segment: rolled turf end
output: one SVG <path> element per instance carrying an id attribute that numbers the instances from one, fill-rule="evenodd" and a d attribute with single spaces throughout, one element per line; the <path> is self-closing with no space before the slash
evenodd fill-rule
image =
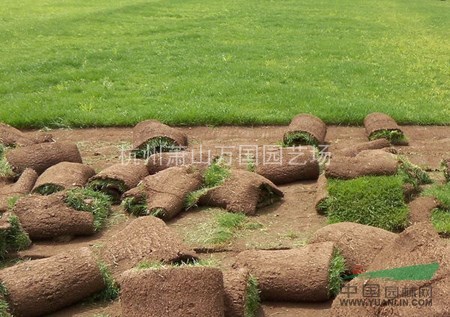
<path id="1" fill-rule="evenodd" d="M 245 317 L 254 317 L 256 316 L 260 306 L 261 301 L 260 296 L 260 292 L 257 279 L 254 276 L 250 275 L 247 284 L 247 294 L 245 306 Z"/>
<path id="2" fill-rule="evenodd" d="M 0 260 L 3 260 L 6 256 L 8 252 L 13 251 L 20 251 L 26 249 L 31 245 L 31 241 L 28 235 L 22 228 L 18 217 L 14 215 L 5 215 L 8 217 L 7 222 L 10 226 L 5 230 L 0 230 Z"/>
<path id="3" fill-rule="evenodd" d="M 283 139 L 283 146 L 286 147 L 290 147 L 304 145 L 310 145 L 318 147 L 319 145 L 319 141 L 313 136 L 310 133 L 302 131 L 298 131 L 296 132 L 292 132 L 286 133 Z"/>
<path id="4" fill-rule="evenodd" d="M 128 197 L 123 200 L 122 205 L 125 211 L 137 217 L 144 216 L 149 216 L 149 215 L 160 218 L 164 218 L 167 213 L 164 208 L 154 208 L 149 210 L 147 204 L 147 199 L 144 197 L 139 198 L 137 197 Z"/>
<path id="5" fill-rule="evenodd" d="M 8 291 L 6 287 L 0 281 L 0 316 L 5 317 L 13 317 L 10 312 L 9 304 L 8 303 L 5 299 L 8 295 Z"/>
<path id="6" fill-rule="evenodd" d="M 408 140 L 404 134 L 401 130 L 378 130 L 369 135 L 369 140 L 371 141 L 384 138 L 388 140 L 391 144 L 398 145 L 408 145 Z"/>
<path id="7" fill-rule="evenodd" d="M 120 180 L 110 179 L 96 179 L 90 182 L 88 187 L 93 190 L 97 192 L 101 192 L 111 197 L 111 201 L 114 203 L 119 203 L 122 195 L 126 190 L 127 192 L 127 187 L 124 182 Z"/>
<path id="8" fill-rule="evenodd" d="M 132 150 L 136 158 L 140 158 L 145 159 L 149 158 L 151 155 L 163 152 L 173 152 L 179 150 L 179 146 L 173 139 L 166 137 L 159 137 L 155 138 L 152 138 L 138 148 L 139 149 Z"/>
<path id="9" fill-rule="evenodd" d="M 344 281 L 342 277 L 346 270 L 346 264 L 345 259 L 339 250 L 335 248 L 332 259 L 330 263 L 329 274 L 329 283 L 328 287 L 329 297 L 332 298 L 336 297 L 340 292 Z"/>
<path id="10" fill-rule="evenodd" d="M 113 277 L 107 265 L 103 262 L 99 262 L 98 265 L 100 271 L 105 285 L 104 289 L 98 293 L 91 296 L 91 297 L 85 300 L 89 303 L 96 302 L 101 302 L 112 301 L 118 298 L 120 293 L 120 288 L 118 284 Z"/>
<path id="11" fill-rule="evenodd" d="M 412 163 L 405 157 L 399 155 L 399 164 L 398 173 L 403 179 L 404 183 L 413 185 L 414 189 L 418 189 L 420 185 L 430 184 L 433 182 L 428 174 L 418 166 Z"/>
<path id="12" fill-rule="evenodd" d="M 57 192 L 64 190 L 64 187 L 54 184 L 45 184 L 36 188 L 34 191 L 35 192 L 41 195 L 50 195 Z"/>

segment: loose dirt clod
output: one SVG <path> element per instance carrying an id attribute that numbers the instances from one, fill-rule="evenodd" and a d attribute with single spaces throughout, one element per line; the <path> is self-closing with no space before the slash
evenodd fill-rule
<path id="1" fill-rule="evenodd" d="M 217 156 L 210 153 L 179 151 L 181 152 L 169 152 L 157 153 L 150 156 L 147 161 L 147 167 L 151 175 L 171 167 L 182 166 L 193 166 L 201 170 L 205 169 L 215 161 L 219 158 Z"/>
<path id="2" fill-rule="evenodd" d="M 255 173 L 242 170 L 231 170 L 231 174 L 222 185 L 209 190 L 200 198 L 199 203 L 202 205 L 223 208 L 232 212 L 241 212 L 248 215 L 255 215 L 257 208 L 267 206 L 279 200 L 284 196 L 281 190 L 269 180 Z"/>
<path id="3" fill-rule="evenodd" d="M 431 197 L 418 197 L 409 204 L 409 224 L 413 224 L 421 222 L 430 222 L 432 214 L 434 209 L 439 207 L 439 202 L 435 198 Z"/>
<path id="4" fill-rule="evenodd" d="M 180 150 L 183 147 L 187 146 L 187 137 L 183 132 L 154 120 L 147 120 L 137 124 L 133 130 L 133 147 L 137 157 L 142 158 L 146 158 L 155 153 Z"/>
<path id="5" fill-rule="evenodd" d="M 367 135 L 370 140 L 385 138 L 393 144 L 402 145 L 408 145 L 408 142 L 403 132 L 396 122 L 389 115 L 382 113 L 371 113 L 364 118 L 364 123 Z"/>
<path id="6" fill-rule="evenodd" d="M 95 175 L 95 170 L 92 168 L 84 164 L 67 162 L 61 162 L 49 168 L 41 175 L 39 177 L 33 189 L 34 192 L 46 195 L 59 191 L 76 187 L 83 187 L 87 183 L 88 179 Z"/>
<path id="7" fill-rule="evenodd" d="M 346 261 L 347 266 L 351 272 L 364 271 L 370 265 L 377 254 L 387 245 L 397 237 L 396 234 L 379 228 L 350 222 L 339 223 L 328 225 L 316 231 L 310 239 L 309 243 L 331 242 L 335 242 L 336 248 L 340 250 Z"/>
<path id="8" fill-rule="evenodd" d="M 397 173 L 399 164 L 396 156 L 383 150 L 369 150 L 360 152 L 356 157 L 334 157 L 326 169 L 325 174 L 327 178 L 350 179 L 366 176 L 372 176 L 393 175 Z"/>
<path id="9" fill-rule="evenodd" d="M 137 186 L 139 182 L 149 175 L 146 165 L 142 163 L 136 164 L 122 164 L 118 163 L 106 168 L 96 175 L 90 178 L 88 186 L 94 190 L 102 192 L 111 197 L 114 203 L 119 203 L 123 193 L 128 190 Z"/>
<path id="10" fill-rule="evenodd" d="M 328 208 L 327 203 L 328 198 L 329 200 L 328 185 L 327 179 L 325 175 L 326 174 L 321 174 L 318 179 L 317 184 L 316 196 L 315 201 L 315 207 L 316 211 L 320 214 L 326 214 Z"/>
<path id="11" fill-rule="evenodd" d="M 121 231 L 115 235 L 104 244 L 100 251 L 100 256 L 105 264 L 109 267 L 114 277 L 118 277 L 123 272 L 134 267 L 141 262 L 158 262 L 169 263 L 178 262 L 184 260 L 195 259 L 195 252 L 186 247 L 161 219 L 151 216 L 144 216 L 134 220 Z"/>
<path id="12" fill-rule="evenodd" d="M 294 117 L 291 122 L 287 130 L 284 135 L 283 139 L 283 143 L 287 146 L 310 145 L 316 145 L 324 144 L 327 131 L 327 127 L 325 123 L 319 118 L 315 116 L 308 114 L 301 114 Z"/>
<path id="13" fill-rule="evenodd" d="M 153 215 L 163 219 L 168 220 L 174 217 L 183 210 L 186 198 L 188 194 L 199 189 L 202 184 L 202 175 L 194 166 L 180 166 L 166 169 L 156 174 L 146 177 L 140 186 L 127 192 L 123 195 L 125 210 L 138 216 L 142 216 Z"/>
<path id="14" fill-rule="evenodd" d="M 389 148 L 391 145 L 389 141 L 387 139 L 381 138 L 382 139 L 378 139 L 371 141 L 362 143 L 342 149 L 336 153 L 336 156 L 340 156 L 353 157 L 357 156 L 360 152 L 367 150 L 374 150 L 378 149 Z"/>
<path id="15" fill-rule="evenodd" d="M 304 180 L 314 180 L 318 178 L 320 173 L 320 167 L 316 155 L 316 149 L 310 146 L 306 146 L 301 149 L 301 152 L 297 152 L 296 155 L 293 155 L 295 148 L 282 148 L 279 154 L 281 159 L 280 163 L 271 163 L 259 162 L 255 167 L 254 172 L 268 179 L 277 185 L 289 183 Z"/>
<path id="16" fill-rule="evenodd" d="M 8 294 L 6 298 L 12 313 L 14 317 L 32 317 L 43 316 L 75 303 L 93 294 L 102 290 L 105 286 L 98 265 L 92 252 L 87 248 L 82 248 L 48 258 L 39 260 L 26 261 L 0 271 L 0 281 L 6 289 Z"/>
<path id="17" fill-rule="evenodd" d="M 122 316 L 131 317 L 136 317 L 149 316 L 150 311 L 152 317 L 164 317 L 168 316 L 175 317 L 195 316 L 224 317 L 224 292 L 222 272 L 218 269 L 205 267 L 177 267 L 173 268 L 149 269 L 136 270 L 136 269 L 126 271 L 121 277 L 121 298 Z"/>
<path id="18" fill-rule="evenodd" d="M 256 279 L 252 277 L 247 269 L 242 268 L 240 269 L 235 269 L 223 272 L 224 292 L 225 317 L 255 317 L 260 305 L 259 291 Z"/>
<path id="19" fill-rule="evenodd" d="M 329 291 L 329 276 L 330 264 L 332 260 L 334 251 L 334 244 L 330 242 L 311 244 L 298 249 L 270 251 L 256 250 L 250 250 L 242 252 L 238 255 L 235 267 L 242 268 L 247 268 L 250 272 L 258 281 L 261 292 L 262 300 L 278 301 L 299 302 L 303 301 L 310 302 L 318 302 L 328 300 L 330 296 Z"/>
<path id="20" fill-rule="evenodd" d="M 53 143 L 47 143 L 37 144 L 10 150 L 6 152 L 6 158 L 15 173 L 21 174 L 26 168 L 31 168 L 36 171 L 40 175 L 48 168 L 61 162 L 67 162 L 82 163 L 82 159 L 80 153 L 76 144 L 64 142 L 55 142 Z"/>
<path id="21" fill-rule="evenodd" d="M 13 127 L 3 123 L 0 123 L 0 144 L 10 147 L 21 146 L 27 146 L 39 143 L 52 142 L 53 138 L 51 134 L 36 133 L 34 136 L 30 136 Z"/>
<path id="22" fill-rule="evenodd" d="M 0 188 L 0 212 L 6 211 L 10 206 L 10 202 L 15 200 L 24 195 L 29 193 L 33 187 L 38 177 L 37 173 L 34 170 L 27 168 L 22 174 L 19 178 L 16 183 L 4 186 Z"/>

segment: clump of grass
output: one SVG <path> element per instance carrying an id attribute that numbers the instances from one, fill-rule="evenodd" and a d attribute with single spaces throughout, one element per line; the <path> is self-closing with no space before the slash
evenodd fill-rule
<path id="1" fill-rule="evenodd" d="M 128 189 L 124 182 L 120 180 L 110 179 L 96 179 L 89 183 L 89 188 L 95 191 L 104 193 L 110 197 L 113 203 L 119 203 L 122 194 L 128 190 Z"/>
<path id="2" fill-rule="evenodd" d="M 257 279 L 254 276 L 250 275 L 250 276 L 247 283 L 247 287 L 245 307 L 245 317 L 255 317 L 257 314 L 258 310 L 260 306 L 261 299 L 260 298 L 260 293 Z"/>
<path id="3" fill-rule="evenodd" d="M 142 270 L 150 269 L 155 270 L 166 268 L 177 267 L 213 267 L 217 266 L 217 264 L 214 260 L 210 259 L 205 260 L 203 259 L 196 259 L 196 260 L 185 262 L 180 262 L 170 263 L 170 264 L 158 261 L 148 262 L 150 261 L 143 261 L 139 263 L 138 264 L 135 268 L 135 269 Z"/>
<path id="4" fill-rule="evenodd" d="M 450 211 L 450 183 L 443 185 L 435 185 L 428 188 L 421 195 L 434 197 L 440 202 L 444 209 Z"/>
<path id="5" fill-rule="evenodd" d="M 428 196 L 435 197 L 439 201 L 441 206 L 433 211 L 431 219 L 433 225 L 437 232 L 445 236 L 450 236 L 450 183 L 443 185 L 436 185 L 426 189 L 423 193 L 424 196 Z"/>
<path id="6" fill-rule="evenodd" d="M 429 184 L 433 183 L 430 176 L 422 169 L 418 166 L 413 164 L 407 159 L 405 157 L 399 156 L 399 166 L 397 174 L 401 176 L 404 182 L 405 183 L 413 185 L 415 189 L 418 189 L 420 185 Z"/>
<path id="7" fill-rule="evenodd" d="M 328 291 L 329 297 L 336 297 L 339 293 L 344 282 L 342 277 L 346 270 L 346 264 L 345 259 L 339 250 L 335 249 L 333 253 L 332 259 L 330 265 L 329 272 L 329 276 Z"/>
<path id="8" fill-rule="evenodd" d="M 450 161 L 444 160 L 442 160 L 441 165 L 441 166 L 443 170 L 444 176 L 447 182 L 450 182 L 450 176 L 449 167 Z"/>
<path id="9" fill-rule="evenodd" d="M 157 153 L 166 152 L 170 152 L 179 151 L 180 149 L 177 143 L 173 140 L 167 137 L 156 137 L 158 138 L 153 138 L 149 140 L 139 148 L 133 151 L 136 158 L 148 159 L 152 155 Z"/>
<path id="10" fill-rule="evenodd" d="M 328 198 L 323 199 L 317 204 L 316 208 L 319 214 L 324 215 L 326 215 L 328 212 L 329 207 L 331 203 L 331 197 L 326 197 Z"/>
<path id="11" fill-rule="evenodd" d="M 369 136 L 369 140 L 374 140 L 383 138 L 388 140 L 391 144 L 398 145 L 404 145 L 408 143 L 408 140 L 401 130 L 380 130 L 374 132 Z"/>
<path id="12" fill-rule="evenodd" d="M 100 271 L 105 285 L 105 288 L 100 292 L 90 297 L 87 301 L 90 302 L 97 302 L 112 301 L 119 297 L 120 289 L 118 283 L 114 279 L 108 267 L 105 263 L 101 262 L 98 265 Z"/>
<path id="13" fill-rule="evenodd" d="M 13 251 L 20 251 L 25 249 L 30 246 L 31 242 L 27 233 L 23 231 L 18 217 L 14 215 L 10 215 L 8 219 L 10 226 L 8 229 L 0 231 L 0 260 L 3 260 L 6 256 L 8 252 Z"/>
<path id="14" fill-rule="evenodd" d="M 50 195 L 57 192 L 64 190 L 64 188 L 65 187 L 54 184 L 44 184 L 35 189 L 35 192 L 40 194 L 43 195 Z"/>
<path id="15" fill-rule="evenodd" d="M 437 232 L 445 236 L 450 236 L 450 211 L 442 209 L 435 209 L 432 214 L 431 220 L 433 225 Z"/>
<path id="16" fill-rule="evenodd" d="M 6 148 L 3 146 L 5 145 L 0 144 L 0 177 L 4 177 L 9 178 L 14 176 L 15 174 L 12 169 L 5 156 Z"/>
<path id="17" fill-rule="evenodd" d="M 17 202 L 20 198 L 19 196 L 11 196 L 13 197 L 9 197 L 7 201 L 7 207 L 9 211 L 12 211 L 14 208 Z"/>
<path id="18" fill-rule="evenodd" d="M 8 295 L 8 291 L 4 284 L 0 282 L 0 316 L 3 317 L 12 317 L 12 314 L 10 314 L 9 310 L 9 305 L 7 301 L 6 302 L 6 298 Z"/>
<path id="19" fill-rule="evenodd" d="M 286 133 L 283 139 L 283 144 L 281 144 L 285 147 L 290 147 L 304 145 L 311 145 L 317 147 L 319 146 L 319 143 L 317 139 L 309 133 L 304 131 L 297 131 L 299 132 L 294 132 Z"/>
<path id="20" fill-rule="evenodd" d="M 404 201 L 403 184 L 403 180 L 401 176 L 371 176 L 369 177 L 363 177 L 351 180 L 342 180 L 330 179 L 328 185 L 328 189 L 330 197 L 328 208 L 328 219 L 329 223 L 345 222 L 346 221 L 369 225 L 393 231 L 401 230 L 406 227 L 407 221 L 408 209 Z"/>
<path id="21" fill-rule="evenodd" d="M 166 214 L 166 210 L 163 208 L 154 208 L 149 210 L 147 204 L 147 200 L 144 195 L 140 197 L 128 197 L 123 200 L 122 205 L 125 211 L 138 217 L 151 215 L 159 218 L 163 218 Z"/>
<path id="22" fill-rule="evenodd" d="M 110 212 L 111 205 L 110 198 L 106 195 L 100 192 L 95 191 L 91 189 L 85 188 L 77 188 L 69 190 L 66 194 L 65 203 L 69 206 L 77 210 L 82 211 L 91 212 L 94 217 L 94 227 L 95 231 L 100 231 L 104 226 Z"/>
<path id="23" fill-rule="evenodd" d="M 255 159 L 249 156 L 248 158 L 247 156 L 247 171 L 251 172 L 255 172 L 256 170 L 256 163 Z"/>

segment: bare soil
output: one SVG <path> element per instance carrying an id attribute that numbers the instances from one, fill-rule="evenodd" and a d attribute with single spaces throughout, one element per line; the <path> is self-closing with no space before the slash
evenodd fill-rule
<path id="1" fill-rule="evenodd" d="M 225 268 L 229 267 L 234 263 L 238 252 L 247 249 L 278 249 L 289 248 L 305 244 L 315 231 L 326 225 L 326 218 L 317 214 L 314 204 L 317 186 L 315 181 L 303 181 L 279 186 L 285 195 L 282 201 L 261 210 L 250 220 L 261 225 L 256 229 L 239 231 L 233 240 L 226 244 L 212 249 L 210 254 L 201 254 L 202 258 L 212 258 Z M 57 141 L 71 141 L 77 143 L 84 162 L 93 167 L 98 171 L 128 158 L 128 152 L 121 149 L 129 150 L 132 146 L 132 128 L 100 128 L 98 129 L 63 130 L 50 131 Z M 188 135 L 190 149 L 213 149 L 227 151 L 235 150 L 239 150 L 239 146 L 279 145 L 288 127 L 282 126 L 262 127 L 184 127 L 179 129 Z M 410 126 L 402 126 L 402 130 L 409 139 L 409 146 L 396 147 L 399 153 L 405 155 L 414 163 L 433 172 L 433 178 L 442 178 L 441 174 L 436 172 L 442 159 L 450 153 L 450 127 Z M 92 236 L 76 238 L 70 241 L 48 242 L 37 242 L 28 250 L 20 253 L 23 258 L 43 258 L 83 246 L 102 245 L 130 222 L 130 218 L 116 205 L 107 230 Z M 260 316 L 288 317 L 301 316 L 324 317 L 329 316 L 331 303 L 307 304 L 273 303 L 263 303 Z M 180 234 L 191 247 L 205 249 L 203 245 L 192 239 L 192 233 L 197 231 L 200 224 L 209 220 L 214 214 L 208 210 L 198 209 L 182 213 L 167 224 Z M 328 151 L 337 151 L 368 140 L 364 127 L 345 127 L 333 126 L 328 128 L 326 140 L 330 145 Z M 106 314 L 112 317 L 120 316 L 120 303 L 115 302 L 110 304 L 99 304 L 95 305 L 79 304 L 59 312 L 50 316 L 66 316 L 89 317 L 99 314 Z M 26 134 L 34 135 L 35 131 L 30 131 Z"/>

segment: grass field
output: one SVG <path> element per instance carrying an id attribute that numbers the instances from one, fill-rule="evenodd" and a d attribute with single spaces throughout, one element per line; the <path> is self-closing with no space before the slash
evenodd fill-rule
<path id="1" fill-rule="evenodd" d="M 0 120 L 21 127 L 52 127 L 130 125 L 147 118 L 156 118 L 170 124 L 183 125 L 210 124 L 287 124 L 296 113 L 308 112 L 318 115 L 329 123 L 360 124 L 367 113 L 377 111 L 389 113 L 401 123 L 432 124 L 450 124 L 450 18 L 450 1 L 428 0 L 382 0 L 378 1 L 346 0 L 287 0 L 279 1 L 257 0 L 238 1 L 198 0 L 120 0 L 116 1 L 96 0 L 25 0 L 21 1 L 3 0 L 0 12 L 0 77 Z"/>

